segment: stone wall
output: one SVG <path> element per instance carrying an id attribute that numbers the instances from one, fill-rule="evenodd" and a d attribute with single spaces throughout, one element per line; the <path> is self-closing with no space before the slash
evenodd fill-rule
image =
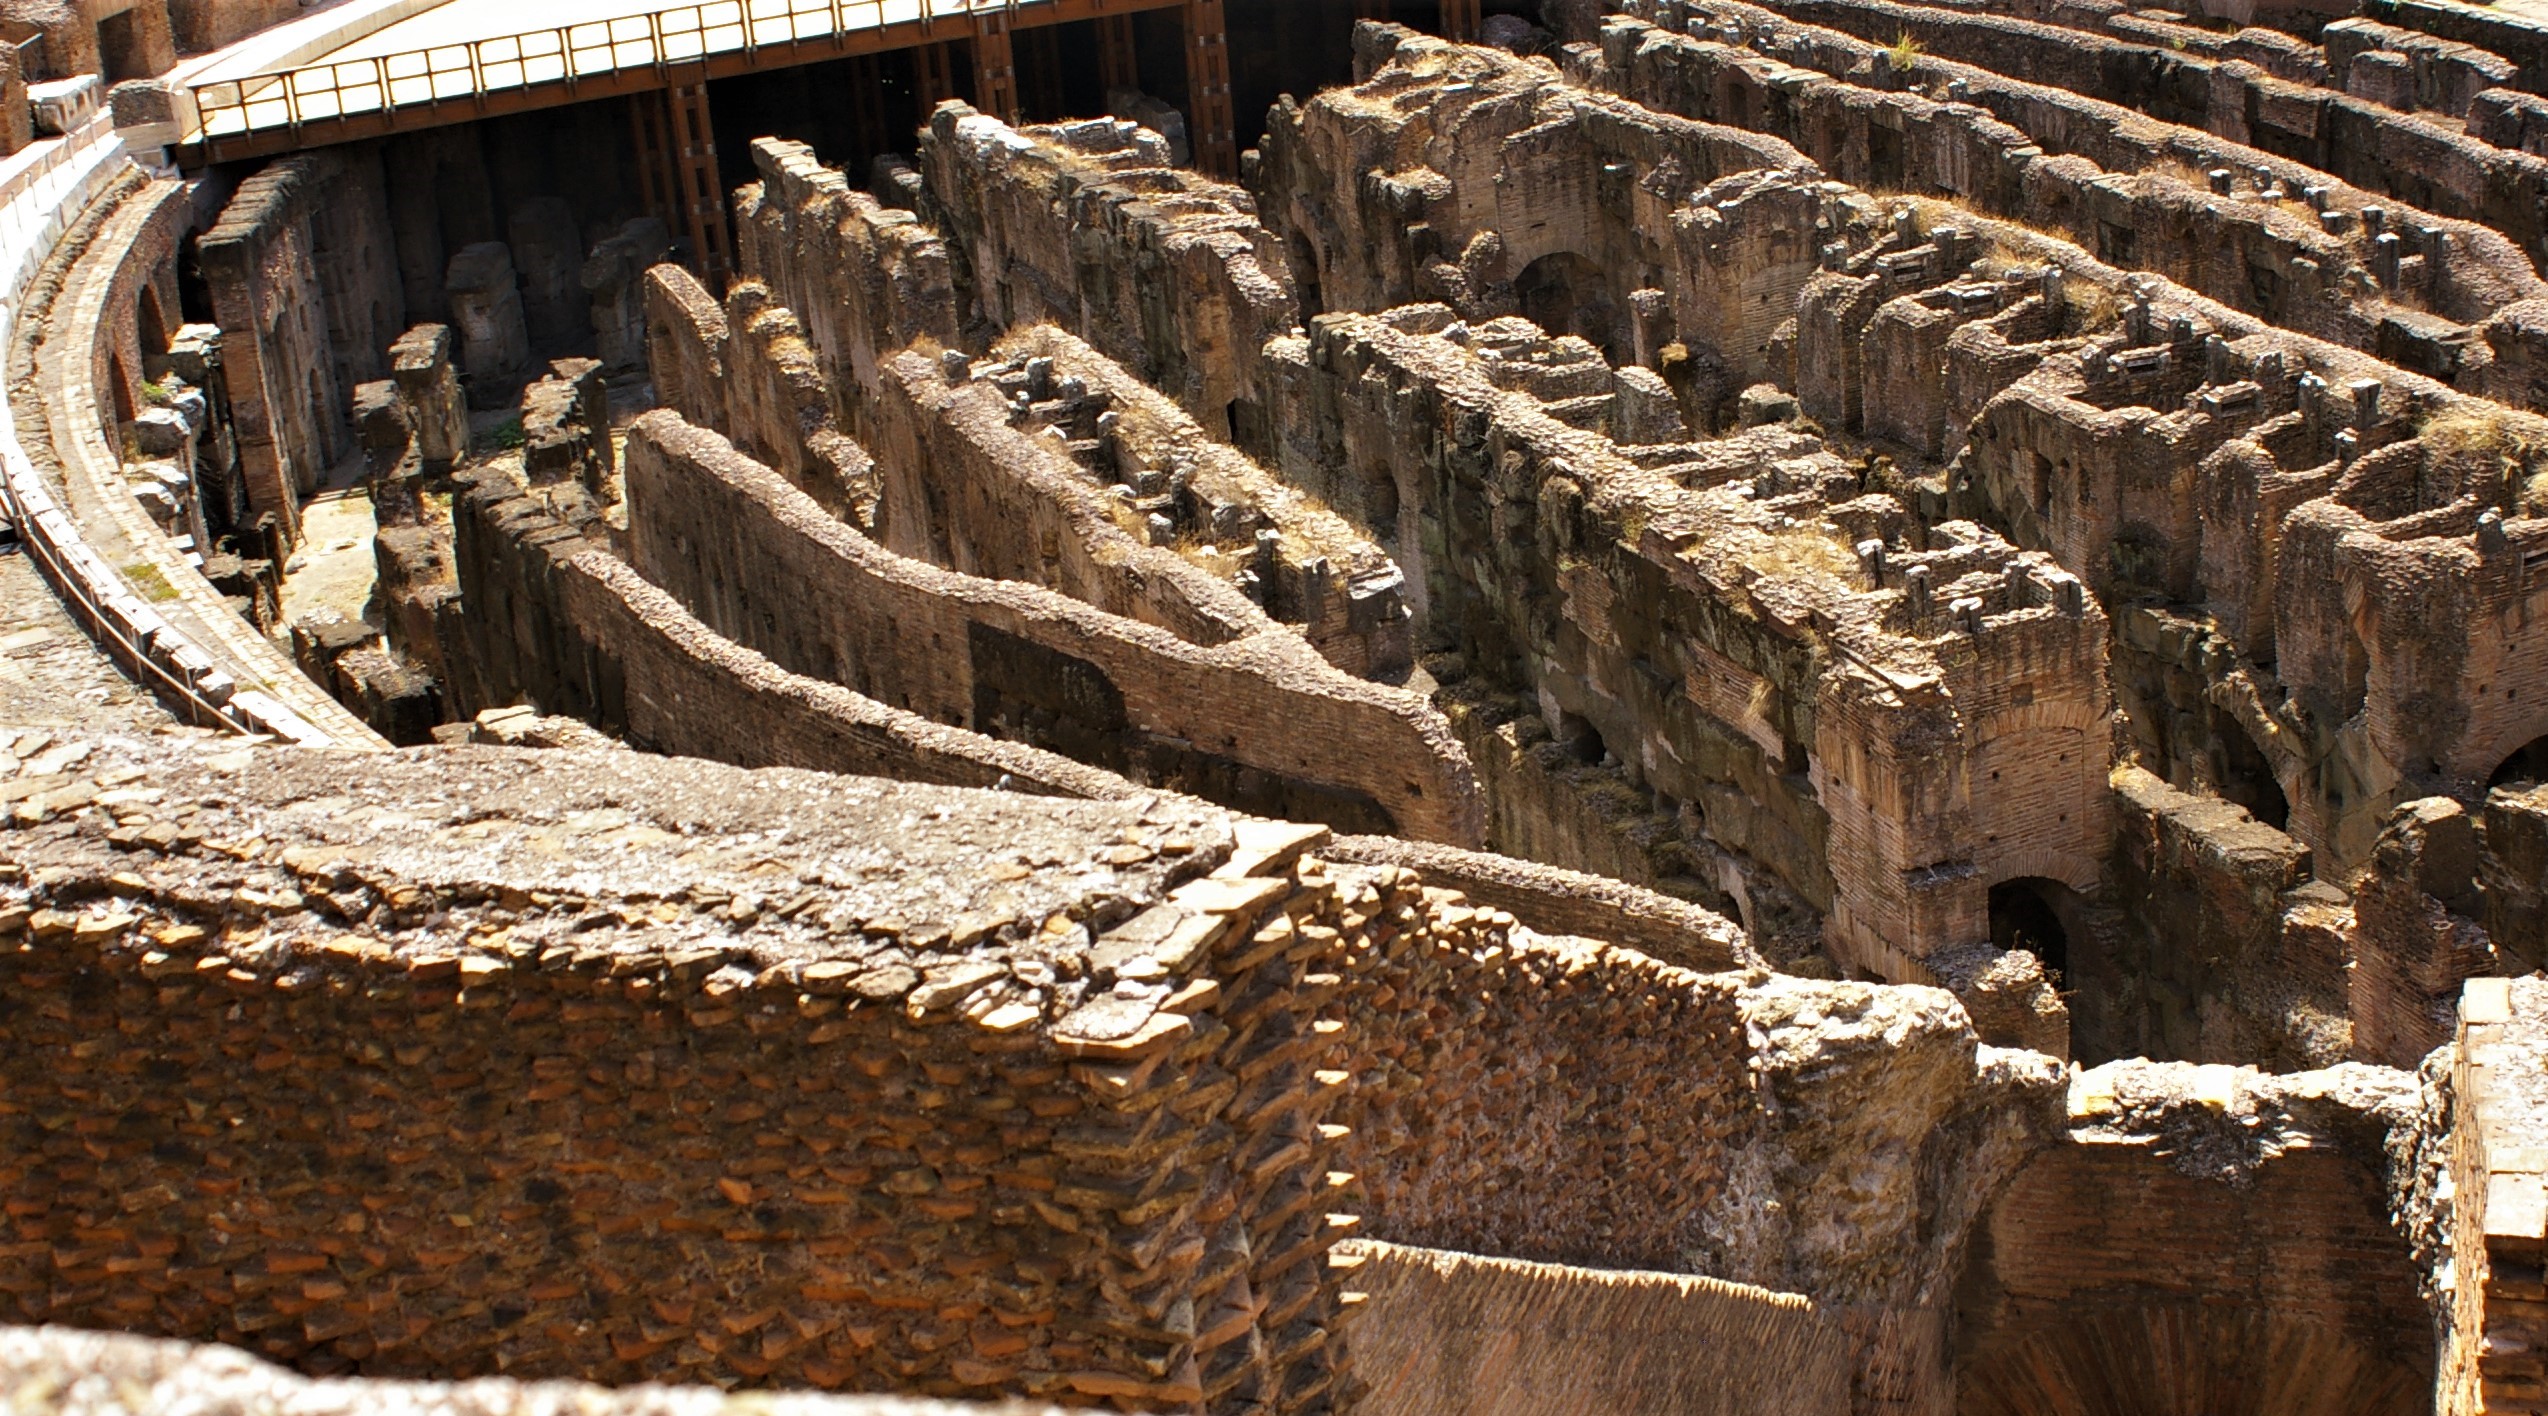
<path id="1" fill-rule="evenodd" d="M 164 0 L 173 40 L 180 54 L 197 54 L 219 49 L 267 27 L 299 17 L 304 8 L 299 0 Z"/>
<path id="2" fill-rule="evenodd" d="M 1814 267 L 1812 163 L 1780 138 L 1668 116 L 1562 80 L 1544 65 L 1482 47 L 1452 45 L 1388 25 L 1357 31 L 1357 83 L 1275 111 L 1253 187 L 1315 310 L 1372 312 L 1437 299 L 1473 321 L 1521 313 L 1555 333 L 1582 335 L 1619 362 L 1662 366 L 1664 348 L 1679 343 L 1717 385 L 1701 413 L 1767 373 L 1769 332 L 1792 312 L 1796 288 Z M 1731 241 L 1717 207 L 1745 202 L 1782 209 L 1783 222 L 1755 216 L 1744 239 Z M 1755 175 L 1742 184 L 1716 185 L 1741 172 Z"/>
<path id="3" fill-rule="evenodd" d="M 1079 339 L 1050 325 L 1014 331 L 992 347 L 989 374 L 1006 389 L 1021 371 L 1032 386 L 1042 359 L 1056 396 L 1051 406 L 1030 405 L 1024 426 L 1058 427 L 1082 479 L 1106 485 L 1117 517 L 1139 524 L 1144 537 L 1232 582 L 1267 615 L 1298 630 L 1322 656 L 1350 674 L 1385 682 L 1400 682 L 1413 664 L 1405 576 L 1369 534 L 1247 456 L 1211 437 L 1181 409 Z"/>
<path id="4" fill-rule="evenodd" d="M 938 108 L 921 143 L 922 213 L 944 236 L 962 320 L 981 323 L 987 334 L 1048 320 L 1069 329 L 1183 407 L 1209 433 L 1255 451 L 1264 395 L 1260 355 L 1266 341 L 1295 329 L 1302 313 L 1281 248 L 1259 224 L 1247 192 L 1171 166 L 1163 139 L 1130 123 L 1108 118 L 1018 131 L 959 103 Z"/>
<path id="5" fill-rule="evenodd" d="M 1041 427 L 1031 418 L 1013 424 L 1013 401 L 988 362 L 968 367 L 951 383 L 946 365 L 910 350 L 887 361 L 875 415 L 880 487 L 877 540 L 889 551 L 969 575 L 1043 586 L 1118 617 L 1154 626 L 1197 646 L 1220 646 L 1272 628 L 1268 618 L 1228 581 L 1126 529 L 1114 498 L 1099 489 L 1058 442 L 1080 408 L 1068 406 L 1050 373 L 1033 389 L 1023 366 L 1008 371 L 1020 397 L 1042 395 L 1052 419 Z"/>
<path id="6" fill-rule="evenodd" d="M 1593 1409 L 1619 1416 L 1818 1416 L 1848 1408 L 1854 1354 L 1829 1317 L 1795 1295 L 1675 1274 L 1574 1268 L 1358 1241 L 1338 1246 L 1356 1290 L 1368 1295 L 1344 1329 L 1357 1395 L 1351 1409 L 1377 1416 L 1461 1416 L 1487 1410 L 1506 1416 L 1561 1416 Z"/>
<path id="7" fill-rule="evenodd" d="M 2432 1324 L 2406 1234 L 2392 1224 L 2389 1146 L 2414 1128 L 2418 1094 L 2410 1076 L 2359 1067 L 2274 1079 L 2224 1069 L 2120 1063 L 2073 1081 L 2069 1138 L 2015 1171 L 1974 1234 L 1955 1302 L 1955 1411 L 2010 1416 L 2130 1402 L 2128 1409 L 2162 1409 L 2196 1391 L 2203 1409 L 2289 1414 L 2333 1410 L 2406 1416 L 2432 1409 Z"/>
<path id="8" fill-rule="evenodd" d="M 2548 991 L 2535 979 L 2470 980 L 2457 1005 L 2447 1075 L 2446 1197 L 2436 1202 L 2441 1231 L 2436 1237 L 2455 1276 L 2440 1326 L 2442 1347 L 2434 1410 L 2448 1416 L 2548 1410 L 2548 1303 L 2542 1303 L 2542 1270 L 2548 1266 L 2548 1183 L 2540 1154 L 2548 1142 L 2548 1087 L 2543 1087 L 2542 1023 L 2548 1020 Z"/>
<path id="9" fill-rule="evenodd" d="M 1481 816 L 1466 759 L 1435 713 L 1414 694 L 1342 676 L 1279 626 L 1218 647 L 1199 646 L 1031 585 L 977 579 L 895 556 L 835 519 L 721 440 L 660 412 L 640 421 L 630 434 L 627 468 L 631 563 L 709 624 L 793 670 L 840 683 L 927 717 L 1026 741 L 1214 799 L 1256 804 L 1267 814 L 1329 821 L 1466 845 L 1477 840 Z"/>
<path id="10" fill-rule="evenodd" d="M 863 447 L 846 436 L 840 402 L 869 408 L 869 399 L 836 400 L 831 383 L 817 362 L 794 310 L 772 302 L 769 288 L 749 279 L 734 282 L 722 307 L 685 269 L 668 264 L 652 267 L 643 278 L 647 362 L 660 404 L 697 425 L 723 433 L 740 448 L 778 471 L 832 513 L 867 528 L 875 525 L 877 482 L 872 460 Z"/>
<path id="11" fill-rule="evenodd" d="M 406 326 L 378 152 L 358 148 L 303 154 L 279 160 L 242 182 L 217 221 L 199 240 L 198 250 L 223 338 L 223 375 L 235 423 L 239 463 L 251 508 L 276 516 L 287 544 L 298 538 L 299 502 L 328 470 L 355 449 L 346 416 L 354 386 L 386 374 L 385 352 Z"/>
<path id="12" fill-rule="evenodd" d="M 10 1316 L 239 1343 L 312 1372 L 700 1380 L 1309 1411 L 1333 1380 L 1328 1159 L 1316 973 L 1373 944 L 1365 923 L 1390 919 L 1397 950 L 1428 948 L 1435 907 L 1392 877 L 1350 882 L 1242 848 L 1216 812 L 1157 799 L 1072 806 L 648 758 L 464 749 L 354 766 L 347 758 L 198 751 L 151 764 L 147 829 L 128 854 L 60 825 L 17 837 L 5 908 L 9 1159 L 0 1168 L 17 1237 L 0 1264 Z M 770 821 L 791 823 L 785 870 L 766 869 Z"/>
<path id="13" fill-rule="evenodd" d="M 1909 73 L 1881 72 L 1878 80 L 1913 86 L 1933 74 L 1967 78 L 1971 100 L 1997 112 L 2015 84 L 2033 87 L 2032 103 L 2058 92 L 2211 135 L 2224 144 L 2276 155 L 2377 195 L 2504 233 L 2518 248 L 2541 254 L 2540 193 L 2548 188 L 2548 161 L 2471 138 L 2455 126 L 2397 111 L 2376 101 L 2278 77 L 2252 65 L 2011 18 L 1869 0 L 1817 0 L 1765 9 L 1644 0 L 1627 7 L 1681 29 L 1681 17 L 1715 11 L 1753 18 L 1776 16 L 1853 35 L 1865 48 L 1882 48 L 1907 33 L 1922 50 Z M 2060 126 L 2021 123 L 2048 138 L 2047 153 L 2064 153 Z M 2202 167 L 2220 166 L 2198 150 L 2187 152 Z"/>
<path id="14" fill-rule="evenodd" d="M 2354 1056 L 2349 903 L 2341 892 L 2313 881 L 2308 848 L 2219 798 L 2190 795 L 2135 767 L 2117 773 L 2118 847 L 2110 861 L 2106 893 L 2118 917 L 2072 934 L 2068 976 L 2074 986 L 2074 1034 L 2083 1056 L 2094 1060 L 2133 1055 L 2215 1063 L 2248 1063 L 2283 1072 L 2330 1065 Z"/>
<path id="15" fill-rule="evenodd" d="M 1137 789 L 1119 777 L 1022 744 L 999 742 L 786 670 L 708 629 L 592 538 L 498 468 L 463 475 L 453 514 L 456 614 L 436 617 L 437 664 L 466 664 L 463 717 L 481 708 L 529 701 L 548 713 L 580 717 L 650 750 L 750 767 L 784 766 L 946 785 L 989 787 L 1100 800 L 1130 795 Z"/>
<path id="16" fill-rule="evenodd" d="M 1733 893 L 1785 895 L 1824 915 L 1835 958 L 1883 977 L 1922 979 L 1920 957 L 1988 936 L 1988 887 L 2021 876 L 2088 887 L 2107 846 L 2104 615 L 2063 573 L 2018 555 L 1979 528 L 1935 528 L 1927 545 L 1861 564 L 1849 542 L 1890 528 L 1863 518 L 1862 479 L 1809 434 L 1764 426 L 1714 443 L 1628 449 L 1564 421 L 1610 392 L 1608 370 L 1582 341 L 1551 341 L 1518 319 L 1465 327 L 1444 307 L 1415 307 L 1382 317 L 1326 316 L 1283 356 L 1300 381 L 1282 431 L 1286 469 L 1304 486 L 1375 527 L 1409 573 L 1421 631 L 1456 651 L 1437 676 L 1533 696 L 1551 732 L 1589 764 L 1615 758 L 1631 787 L 1674 802 L 1668 840 L 1698 863 L 1669 873 L 1719 877 Z M 1777 517 L 1725 486 L 1740 479 L 1751 494 L 1803 492 Z M 1607 860 L 1551 853 L 1550 863 L 1614 874 Z M 1962 754 L 1964 776 L 1936 771 L 1939 752 Z M 1939 611 L 1970 598 L 1955 635 Z"/>
<path id="17" fill-rule="evenodd" d="M 2237 310 L 2438 375 L 2486 386 L 2517 380 L 2527 353 L 2497 354 L 2497 346 L 2529 347 L 2532 303 L 2547 292 L 2522 249 L 2463 210 L 2455 220 L 2345 185 L 2318 169 L 2239 142 L 2154 122 L 2130 109 L 2079 96 L 2081 83 L 2028 83 L 1983 69 L 1923 57 L 1923 75 L 1892 74 L 1891 38 L 1928 22 L 1885 23 L 1875 41 L 1795 22 L 1815 13 L 1728 4 L 1712 8 L 1758 52 L 1623 20 L 1606 31 L 1601 49 L 1576 54 L 1570 77 L 1672 114 L 1759 127 L 1794 141 L 1835 176 L 1866 188 L 1948 193 L 1978 210 L 2057 230 L 2112 264 L 2155 272 Z M 1677 27 L 1670 5 L 1647 9 Z"/>
<path id="18" fill-rule="evenodd" d="M 955 268 L 944 238 L 914 213 L 882 205 L 835 169 L 824 167 L 804 144 L 766 138 L 754 141 L 752 152 L 761 180 L 738 191 L 735 201 L 737 259 L 741 271 L 768 284 L 782 304 L 799 313 L 833 394 L 836 419 L 845 430 L 866 432 L 864 408 L 879 387 L 883 359 L 916 342 L 959 348 L 968 312 L 959 309 Z"/>

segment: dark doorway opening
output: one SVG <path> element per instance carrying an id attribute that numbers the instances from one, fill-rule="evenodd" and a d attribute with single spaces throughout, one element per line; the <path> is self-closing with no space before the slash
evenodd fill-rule
<path id="1" fill-rule="evenodd" d="M 2075 894 L 2059 882 L 2037 877 L 2021 877 L 1992 886 L 1988 900 L 1992 943 L 2003 951 L 2023 949 L 2036 955 L 2058 987 L 2069 970 L 2069 932 L 2063 918 L 2063 907 Z"/>
<path id="2" fill-rule="evenodd" d="M 1616 365 L 1617 321 L 1602 270 L 1584 257 L 1571 252 L 1557 252 L 1533 260 L 1516 279 L 1515 290 L 1523 316 L 1553 336 L 1576 335 L 1599 347 L 1606 358 Z"/>
<path id="3" fill-rule="evenodd" d="M 140 28 L 137 9 L 128 9 L 100 20 L 97 31 L 101 62 L 106 81 L 110 84 L 127 80 L 153 77 Z"/>
<path id="4" fill-rule="evenodd" d="M 2489 788 L 2548 782 L 2548 735 L 2542 735 L 2511 754 L 2488 779 Z"/>

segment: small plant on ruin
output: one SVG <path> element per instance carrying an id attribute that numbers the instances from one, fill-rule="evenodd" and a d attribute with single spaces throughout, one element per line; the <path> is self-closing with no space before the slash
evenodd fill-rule
<path id="1" fill-rule="evenodd" d="M 1888 51 L 1893 68 L 1899 71 L 1908 71 L 1915 67 L 1917 61 L 1924 51 L 1922 45 L 1906 31 L 1899 33 Z"/>
<path id="2" fill-rule="evenodd" d="M 178 598 L 178 592 L 157 566 L 146 562 L 137 562 L 121 567 L 124 576 L 141 598 L 154 603 L 166 603 Z"/>
<path id="3" fill-rule="evenodd" d="M 142 383 L 140 390 L 145 403 L 154 407 L 168 406 L 174 397 L 174 391 L 165 380 Z"/>
<path id="4" fill-rule="evenodd" d="M 479 452 L 520 450 L 525 445 L 526 437 L 521 419 L 516 417 L 483 432 L 474 441 Z"/>

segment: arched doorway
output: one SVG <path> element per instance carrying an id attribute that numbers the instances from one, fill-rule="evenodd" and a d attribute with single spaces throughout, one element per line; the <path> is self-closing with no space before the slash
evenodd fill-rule
<path id="1" fill-rule="evenodd" d="M 2060 882 L 2041 877 L 2022 877 L 1994 884 L 1988 897 L 1992 944 L 2003 951 L 2026 950 L 2040 960 L 2057 988 L 2064 983 L 2070 967 L 2071 923 L 2078 901 L 2077 893 Z"/>
<path id="2" fill-rule="evenodd" d="M 2543 734 L 2512 753 L 2490 776 L 2486 784 L 2490 788 L 2548 783 L 2548 734 Z"/>
<path id="3" fill-rule="evenodd" d="M 1525 267 L 1514 283 L 1522 315 L 1552 335 L 1576 335 L 1597 346 L 1613 364 L 1619 363 L 1616 347 L 1619 321 L 1602 271 L 1590 261 L 1569 251 L 1542 256 Z"/>

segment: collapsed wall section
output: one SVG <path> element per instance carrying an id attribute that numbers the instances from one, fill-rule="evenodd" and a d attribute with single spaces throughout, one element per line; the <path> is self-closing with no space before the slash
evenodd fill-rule
<path id="1" fill-rule="evenodd" d="M 1835 957 L 1886 978 L 1926 979 L 1926 955 L 1989 937 L 1987 891 L 2007 879 L 2038 876 L 2077 890 L 2092 885 L 2107 845 L 2104 617 L 2071 577 L 1975 528 L 1934 528 L 1924 550 L 1853 552 L 1852 534 L 1885 535 L 1886 521 L 1863 515 L 1860 478 L 1807 433 L 1765 426 L 1715 444 L 1624 447 L 1562 420 L 1599 396 L 1559 383 L 1571 401 L 1548 402 L 1543 375 L 1606 365 L 1572 358 L 1518 319 L 1467 328 L 1438 306 L 1377 317 L 1322 316 L 1305 348 L 1292 346 L 1300 425 L 1286 427 L 1287 469 L 1337 504 L 1398 531 L 1392 551 L 1426 589 L 1422 625 L 1492 692 L 1529 694 L 1554 735 L 1677 807 L 1669 827 L 1702 881 L 1742 900 L 1756 930 L 1777 895 L 1822 914 Z M 1732 493 L 1724 485 L 1765 463 L 1771 471 Z M 1602 869 L 1579 852 L 1552 863 Z M 1772 513 L 1752 498 L 1789 494 Z"/>

